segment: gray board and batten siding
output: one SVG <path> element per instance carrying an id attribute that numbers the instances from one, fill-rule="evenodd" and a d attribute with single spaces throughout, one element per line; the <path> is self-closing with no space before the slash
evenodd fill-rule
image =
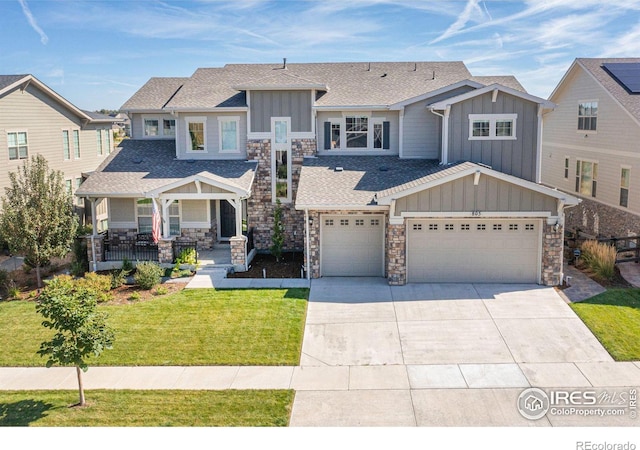
<path id="1" fill-rule="evenodd" d="M 448 160 L 453 162 L 462 160 L 485 164 L 498 171 L 530 181 L 536 182 L 536 159 L 538 139 L 538 129 L 537 104 L 502 92 L 497 97 L 495 102 L 492 101 L 492 92 L 488 93 L 451 105 L 449 133 Z M 517 114 L 516 127 L 516 140 L 469 140 L 469 114 Z"/>
<path id="2" fill-rule="evenodd" d="M 271 132 L 271 117 L 291 117 L 291 131 L 295 133 L 298 132 L 312 132 L 312 104 L 311 91 L 302 90 L 300 91 L 250 91 L 251 132 Z"/>

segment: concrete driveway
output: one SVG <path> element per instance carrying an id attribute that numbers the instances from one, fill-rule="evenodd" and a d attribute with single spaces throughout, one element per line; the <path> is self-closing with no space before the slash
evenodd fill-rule
<path id="1" fill-rule="evenodd" d="M 459 284 L 415 284 L 399 287 L 388 287 L 386 280 L 373 278 L 325 278 L 312 281 L 301 359 L 298 377 L 314 381 L 297 387 L 290 424 L 296 426 L 572 426 L 637 425 L 637 421 L 624 417 L 547 416 L 534 421 L 523 418 L 516 407 L 519 394 L 527 387 L 570 388 L 618 389 L 622 386 L 636 386 L 640 380 L 640 365 L 615 362 L 554 289 L 535 285 Z"/>
<path id="2" fill-rule="evenodd" d="M 301 360 L 301 366 L 344 366 L 462 364 L 547 363 L 613 361 L 610 356 L 554 289 L 535 285 L 479 284 L 412 284 L 390 288 L 383 278 L 322 278 L 312 282 Z"/>

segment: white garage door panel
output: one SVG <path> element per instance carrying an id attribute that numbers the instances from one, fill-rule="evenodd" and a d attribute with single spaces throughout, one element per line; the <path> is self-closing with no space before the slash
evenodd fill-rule
<path id="1" fill-rule="evenodd" d="M 322 216 L 321 221 L 322 234 L 321 239 L 321 276 L 381 276 L 383 268 L 383 232 L 384 220 L 383 216 L 364 215 L 360 216 L 352 215 L 348 216 Z"/>
<path id="2" fill-rule="evenodd" d="M 516 282 L 533 283 L 538 281 L 538 276 L 541 224 L 540 220 L 437 220 L 418 219 L 408 221 L 407 241 L 408 264 L 408 282 Z"/>

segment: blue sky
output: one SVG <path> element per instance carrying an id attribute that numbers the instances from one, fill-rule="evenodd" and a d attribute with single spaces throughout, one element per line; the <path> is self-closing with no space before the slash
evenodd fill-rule
<path id="1" fill-rule="evenodd" d="M 640 0 L 539 0 L 521 1 L 363 0 L 283 1 L 254 0 L 146 1 L 0 0 L 0 74 L 31 73 L 82 109 L 117 109 L 152 76 L 189 76 L 199 67 L 215 67 L 230 63 L 279 63 L 285 56 L 289 62 L 463 60 L 474 75 L 514 74 L 530 93 L 547 98 L 575 57 L 640 57 Z"/>

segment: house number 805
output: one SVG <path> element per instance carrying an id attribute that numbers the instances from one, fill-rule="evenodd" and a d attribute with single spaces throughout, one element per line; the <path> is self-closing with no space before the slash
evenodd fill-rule
<path id="1" fill-rule="evenodd" d="M 473 210 L 475 211 L 472 211 L 472 216 L 480 216 L 481 214 L 481 212 L 477 210 Z"/>

